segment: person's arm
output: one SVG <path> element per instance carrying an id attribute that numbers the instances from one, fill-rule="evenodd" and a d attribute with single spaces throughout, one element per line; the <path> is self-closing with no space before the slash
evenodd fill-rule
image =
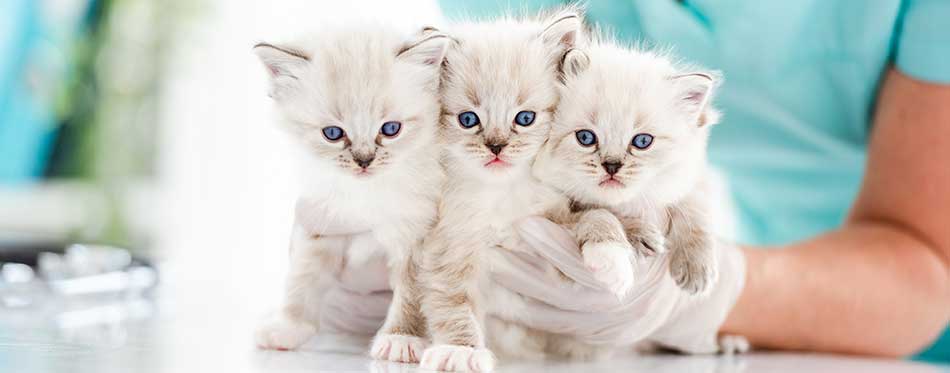
<path id="1" fill-rule="evenodd" d="M 745 335 L 757 347 L 837 352 L 889 356 L 905 356 L 925 348 L 944 330 L 950 317 L 950 86 L 918 81 L 892 69 L 884 80 L 878 99 L 870 143 L 867 169 L 862 188 L 849 217 L 841 228 L 813 239 L 776 250 L 745 249 L 748 265 L 746 287 L 721 329 L 722 333 Z"/>

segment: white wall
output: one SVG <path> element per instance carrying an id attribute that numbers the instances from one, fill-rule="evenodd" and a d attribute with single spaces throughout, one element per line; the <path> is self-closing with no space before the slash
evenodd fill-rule
<path id="1" fill-rule="evenodd" d="M 270 122 L 270 102 L 266 94 L 264 70 L 251 52 L 251 47 L 260 40 L 282 40 L 327 21 L 339 22 L 356 18 L 373 18 L 409 25 L 436 24 L 439 17 L 435 0 L 391 1 L 244 1 L 212 0 L 212 5 L 187 33 L 178 38 L 181 42 L 173 60 L 171 78 L 166 86 L 160 168 L 165 198 L 160 246 L 167 257 L 164 280 L 176 287 L 206 287 L 217 299 L 223 296 L 241 306 L 253 299 L 250 312 L 255 313 L 274 305 L 279 298 L 295 193 L 294 176 L 282 143 L 285 139 Z M 189 302 L 208 302 L 199 292 L 189 291 Z"/>

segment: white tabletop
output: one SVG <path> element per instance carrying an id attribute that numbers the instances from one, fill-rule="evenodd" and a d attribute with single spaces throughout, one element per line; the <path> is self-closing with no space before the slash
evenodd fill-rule
<path id="1" fill-rule="evenodd" d="M 173 295 L 164 289 L 149 299 L 96 299 L 48 300 L 29 308 L 0 311 L 0 372 L 68 372 L 72 373 L 151 372 L 417 372 L 417 367 L 404 364 L 371 361 L 365 354 L 366 339 L 321 334 L 296 352 L 262 351 L 253 347 L 250 337 L 255 319 L 240 302 L 217 297 L 211 293 L 203 293 L 208 302 L 193 303 L 184 299 L 192 292 L 179 288 Z M 498 372 L 718 372 L 948 372 L 949 368 L 913 362 L 815 354 L 757 352 L 740 356 L 700 356 L 654 355 L 630 356 L 592 363 L 540 362 L 501 362 Z"/>

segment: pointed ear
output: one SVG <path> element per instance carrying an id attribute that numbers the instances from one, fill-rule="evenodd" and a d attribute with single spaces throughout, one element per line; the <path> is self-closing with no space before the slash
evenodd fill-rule
<path id="1" fill-rule="evenodd" d="M 417 36 L 402 46 L 396 53 L 397 58 L 417 64 L 440 67 L 444 58 L 446 51 L 451 40 L 449 37 L 433 27 L 425 27 L 419 32 Z"/>
<path id="2" fill-rule="evenodd" d="M 575 9 L 569 9 L 555 14 L 546 25 L 541 34 L 542 39 L 546 44 L 563 51 L 566 51 L 577 46 L 582 39 L 583 25 L 582 15 Z"/>
<path id="3" fill-rule="evenodd" d="M 309 63 L 310 57 L 302 52 L 290 48 L 277 46 L 267 43 L 259 43 L 253 47 L 254 52 L 265 66 L 269 74 L 271 85 L 270 96 L 276 99 L 284 92 L 288 89 L 296 85 L 303 68 Z"/>
<path id="4" fill-rule="evenodd" d="M 582 49 L 569 49 L 563 56 L 559 68 L 560 77 L 562 81 L 573 78 L 586 70 L 590 64 L 590 58 Z"/>
<path id="5" fill-rule="evenodd" d="M 679 107 L 689 115 L 696 118 L 697 123 L 700 127 L 717 123 L 719 118 L 719 114 L 709 103 L 720 80 L 718 73 L 706 72 L 696 72 L 678 75 L 669 78 L 674 82 Z"/>

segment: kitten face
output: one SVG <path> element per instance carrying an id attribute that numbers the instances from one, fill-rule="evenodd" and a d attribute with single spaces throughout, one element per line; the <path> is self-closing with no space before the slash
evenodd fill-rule
<path id="1" fill-rule="evenodd" d="M 566 81 L 548 146 L 535 165 L 535 174 L 541 179 L 566 193 L 575 200 L 601 205 L 612 205 L 641 198 L 648 203 L 661 203 L 676 199 L 700 177 L 705 163 L 705 149 L 709 125 L 715 122 L 716 113 L 707 105 L 715 83 L 711 74 L 680 72 L 667 58 L 654 54 L 598 45 L 585 52 L 574 50 L 565 57 L 565 66 L 576 66 L 580 68 L 565 73 Z"/>
<path id="2" fill-rule="evenodd" d="M 556 67 L 565 50 L 573 45 L 581 28 L 580 18 L 574 13 L 561 13 L 544 23 L 504 20 L 488 23 L 460 25 L 452 32 L 458 42 L 448 51 L 443 79 L 443 111 L 441 120 L 442 132 L 455 167 L 486 182 L 505 181 L 529 171 L 531 162 L 548 135 L 554 108 L 558 101 Z"/>
<path id="3" fill-rule="evenodd" d="M 254 49 L 271 74 L 271 94 L 288 124 L 288 129 L 310 155 L 331 170 L 345 177 L 368 178 L 384 173 L 402 163 L 412 162 L 412 154 L 434 143 L 438 113 L 438 75 L 448 38 L 430 29 L 413 37 L 401 38 L 392 30 L 362 28 L 331 31 L 299 47 L 276 46 L 262 43 Z"/>

